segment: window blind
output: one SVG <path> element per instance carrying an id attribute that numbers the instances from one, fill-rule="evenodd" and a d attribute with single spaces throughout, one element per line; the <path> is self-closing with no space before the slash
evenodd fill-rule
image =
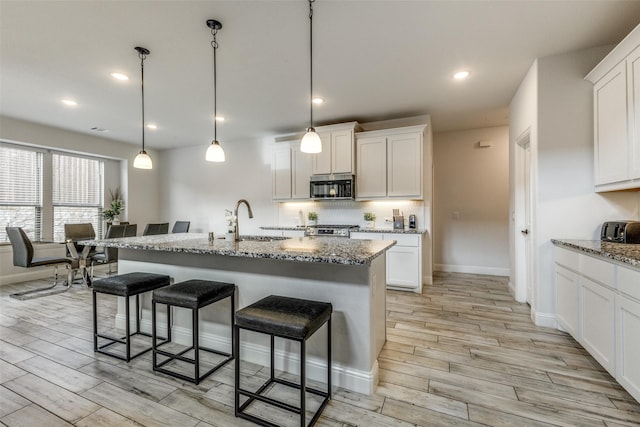
<path id="1" fill-rule="evenodd" d="M 0 243 L 9 242 L 5 229 L 8 226 L 15 226 L 23 228 L 27 235 L 34 240 L 41 240 L 42 184 L 42 152 L 0 144 Z"/>
<path id="2" fill-rule="evenodd" d="M 54 241 L 64 241 L 64 223 L 91 223 L 97 235 L 101 235 L 102 221 L 101 217 L 103 194 L 103 176 L 104 162 L 100 160 L 53 153 L 52 158 L 52 193 Z"/>

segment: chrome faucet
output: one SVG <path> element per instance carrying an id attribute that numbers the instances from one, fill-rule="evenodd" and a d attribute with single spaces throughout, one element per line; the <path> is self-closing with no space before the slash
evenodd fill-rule
<path id="1" fill-rule="evenodd" d="M 252 210 L 248 201 L 244 199 L 241 199 L 237 201 L 234 211 L 234 215 L 236 219 L 235 236 L 234 234 L 235 241 L 239 241 L 239 225 L 238 210 L 239 206 L 243 203 L 247 206 L 249 218 L 253 218 L 253 215 Z"/>

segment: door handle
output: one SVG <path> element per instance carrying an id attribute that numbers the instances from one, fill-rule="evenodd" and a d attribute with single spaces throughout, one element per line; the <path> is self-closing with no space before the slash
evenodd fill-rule
<path id="1" fill-rule="evenodd" d="M 523 235 L 527 235 L 529 234 L 529 230 L 527 229 L 523 229 L 525 230 L 521 230 L 521 232 Z"/>

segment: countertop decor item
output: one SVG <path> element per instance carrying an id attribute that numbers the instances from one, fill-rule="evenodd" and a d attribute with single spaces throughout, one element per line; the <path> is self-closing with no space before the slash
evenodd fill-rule
<path id="1" fill-rule="evenodd" d="M 307 225 L 311 226 L 317 224 L 318 214 L 315 212 L 312 211 L 308 212 L 308 223 Z"/>
<path id="2" fill-rule="evenodd" d="M 364 219 L 366 222 L 366 227 L 369 228 L 374 228 L 375 226 L 376 215 L 373 213 L 369 212 L 365 212 L 364 215 Z"/>
<path id="3" fill-rule="evenodd" d="M 206 25 L 210 28 L 211 32 L 213 38 L 211 44 L 213 48 L 213 79 L 214 95 L 213 99 L 214 113 L 214 136 L 213 140 L 207 149 L 205 157 L 207 161 L 214 162 L 225 162 L 225 154 L 217 138 L 217 78 L 216 53 L 218 46 L 216 37 L 218 30 L 222 29 L 222 24 L 216 20 L 211 19 L 206 21 Z"/>
<path id="4" fill-rule="evenodd" d="M 133 167 L 140 169 L 152 169 L 152 161 L 151 159 L 145 150 L 145 120 L 144 87 L 144 61 L 151 51 L 143 47 L 135 47 L 136 50 L 141 61 L 141 88 L 142 110 L 142 149 L 134 160 Z"/>
<path id="5" fill-rule="evenodd" d="M 300 149 L 302 152 L 309 153 L 320 153 L 322 150 L 322 143 L 320 138 L 313 126 L 313 4 L 315 0 L 309 0 L 309 15 L 310 55 L 310 96 L 309 100 L 310 106 L 310 120 L 309 127 L 305 130 L 307 131 L 301 140 Z"/>

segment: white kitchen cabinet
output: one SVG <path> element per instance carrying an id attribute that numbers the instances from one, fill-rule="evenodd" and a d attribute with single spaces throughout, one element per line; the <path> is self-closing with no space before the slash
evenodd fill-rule
<path id="1" fill-rule="evenodd" d="M 318 127 L 316 129 L 322 141 L 322 153 L 313 154 L 313 174 L 353 174 L 355 170 L 354 137 L 355 130 L 359 128 L 357 122 L 351 122 L 349 123 Z"/>
<path id="2" fill-rule="evenodd" d="M 292 148 L 292 161 L 291 184 L 292 188 L 291 193 L 291 199 L 310 199 L 310 178 L 312 171 L 313 156 L 311 154 L 300 151 L 299 146 L 297 145 Z"/>
<path id="3" fill-rule="evenodd" d="M 586 77 L 594 86 L 594 162 L 596 191 L 601 192 L 636 188 L 640 188 L 640 116 L 640 26 L 633 31 L 600 62 Z"/>
<path id="4" fill-rule="evenodd" d="M 363 137 L 357 139 L 356 148 L 357 165 L 356 172 L 356 195 L 358 199 L 383 198 L 387 196 L 387 172 L 386 137 Z"/>
<path id="5" fill-rule="evenodd" d="M 580 277 L 581 287 L 580 310 L 581 322 L 581 330 L 579 341 L 589 352 L 611 375 L 615 376 L 615 299 L 615 295 L 613 291 L 585 277 Z"/>
<path id="6" fill-rule="evenodd" d="M 356 180 L 356 199 L 363 200 L 385 198 L 424 199 L 425 180 L 423 174 L 425 169 L 431 177 L 431 151 L 430 138 L 425 138 L 426 125 L 410 127 L 364 132 L 356 134 L 356 151 L 357 155 Z M 430 179 L 426 185 L 430 187 Z M 425 148 L 425 141 L 429 142 Z"/>
<path id="7" fill-rule="evenodd" d="M 291 149 L 288 147 L 274 150 L 272 160 L 272 200 L 287 200 L 291 199 L 292 192 L 291 177 L 292 168 L 291 163 Z"/>
<path id="8" fill-rule="evenodd" d="M 383 240 L 395 240 L 397 243 L 387 251 L 386 263 L 387 267 L 386 278 L 387 288 L 391 289 L 406 290 L 422 293 L 422 270 L 423 234 L 387 233 L 376 233 L 356 232 L 351 234 L 351 238 L 356 239 Z"/>
<path id="9" fill-rule="evenodd" d="M 640 362 L 639 358 L 640 352 L 640 302 L 635 301 L 623 295 L 616 296 L 616 328 L 617 332 L 616 343 L 617 352 L 616 373 L 616 379 L 636 400 L 640 401 Z M 636 282 L 636 287 L 640 286 L 640 282 Z"/>
<path id="10" fill-rule="evenodd" d="M 563 329 L 573 336 L 578 336 L 579 332 L 578 306 L 579 300 L 579 291 L 578 274 L 560 265 L 556 264 L 555 269 L 556 299 L 556 319 Z"/>

